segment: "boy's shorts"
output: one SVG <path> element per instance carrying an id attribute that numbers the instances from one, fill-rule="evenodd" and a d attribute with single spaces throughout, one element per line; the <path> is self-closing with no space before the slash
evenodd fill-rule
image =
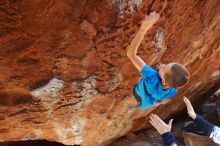
<path id="1" fill-rule="evenodd" d="M 136 94 L 138 93 L 135 92 L 135 88 L 136 84 L 133 88 L 133 94 L 138 104 L 139 105 L 142 101 L 140 96 Z"/>

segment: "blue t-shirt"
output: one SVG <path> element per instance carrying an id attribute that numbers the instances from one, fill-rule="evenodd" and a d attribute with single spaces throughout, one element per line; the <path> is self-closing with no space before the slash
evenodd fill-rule
<path id="1" fill-rule="evenodd" d="M 177 93 L 177 89 L 173 88 L 169 88 L 164 90 L 162 88 L 162 83 L 160 78 L 158 72 L 153 69 L 147 65 L 145 65 L 141 71 L 140 70 L 140 75 L 141 73 L 142 77 L 137 83 L 134 88 L 136 94 L 140 97 L 142 101 L 139 105 L 140 109 L 142 109 L 150 107 L 154 105 L 155 105 L 157 100 L 161 100 L 168 99 L 175 95 Z"/>

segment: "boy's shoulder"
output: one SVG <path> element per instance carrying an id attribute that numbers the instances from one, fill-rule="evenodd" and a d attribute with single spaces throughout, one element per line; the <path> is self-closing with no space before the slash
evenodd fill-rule
<path id="1" fill-rule="evenodd" d="M 146 78 L 151 76 L 158 75 L 158 71 L 157 71 L 151 67 L 149 65 L 145 64 L 141 71 L 140 70 L 140 75 L 141 73 L 142 77 Z"/>

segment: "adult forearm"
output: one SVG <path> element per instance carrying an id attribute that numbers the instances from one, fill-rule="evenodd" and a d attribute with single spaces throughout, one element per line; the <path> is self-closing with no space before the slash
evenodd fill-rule
<path id="1" fill-rule="evenodd" d="M 178 146 L 176 144 L 176 140 L 174 135 L 170 132 L 166 132 L 168 133 L 164 133 L 162 136 L 163 141 L 165 145 L 166 146 Z"/>
<path id="2" fill-rule="evenodd" d="M 201 130 L 205 131 L 205 135 L 209 136 L 214 128 L 214 125 L 204 119 L 204 118 L 197 114 L 196 116 L 196 120 L 195 118 L 194 121 L 201 129 Z"/>

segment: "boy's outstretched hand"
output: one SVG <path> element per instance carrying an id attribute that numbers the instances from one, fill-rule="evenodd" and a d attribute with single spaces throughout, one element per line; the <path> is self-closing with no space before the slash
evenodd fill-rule
<path id="1" fill-rule="evenodd" d="M 196 114 L 193 108 L 193 107 L 188 99 L 184 96 L 183 101 L 184 99 L 185 105 L 186 103 L 188 113 L 191 118 L 194 119 L 196 118 Z"/>
<path id="2" fill-rule="evenodd" d="M 155 12 L 151 12 L 148 16 L 146 16 L 141 25 L 141 30 L 148 30 L 150 28 L 159 20 L 160 16 L 159 14 Z"/>
<path id="3" fill-rule="evenodd" d="M 152 126 L 156 128 L 156 129 L 159 133 L 160 134 L 162 135 L 163 134 L 171 131 L 172 123 L 173 119 L 172 118 L 169 122 L 169 124 L 167 124 L 156 115 L 155 114 L 151 114 L 150 117 L 150 121 L 149 121 Z"/>

